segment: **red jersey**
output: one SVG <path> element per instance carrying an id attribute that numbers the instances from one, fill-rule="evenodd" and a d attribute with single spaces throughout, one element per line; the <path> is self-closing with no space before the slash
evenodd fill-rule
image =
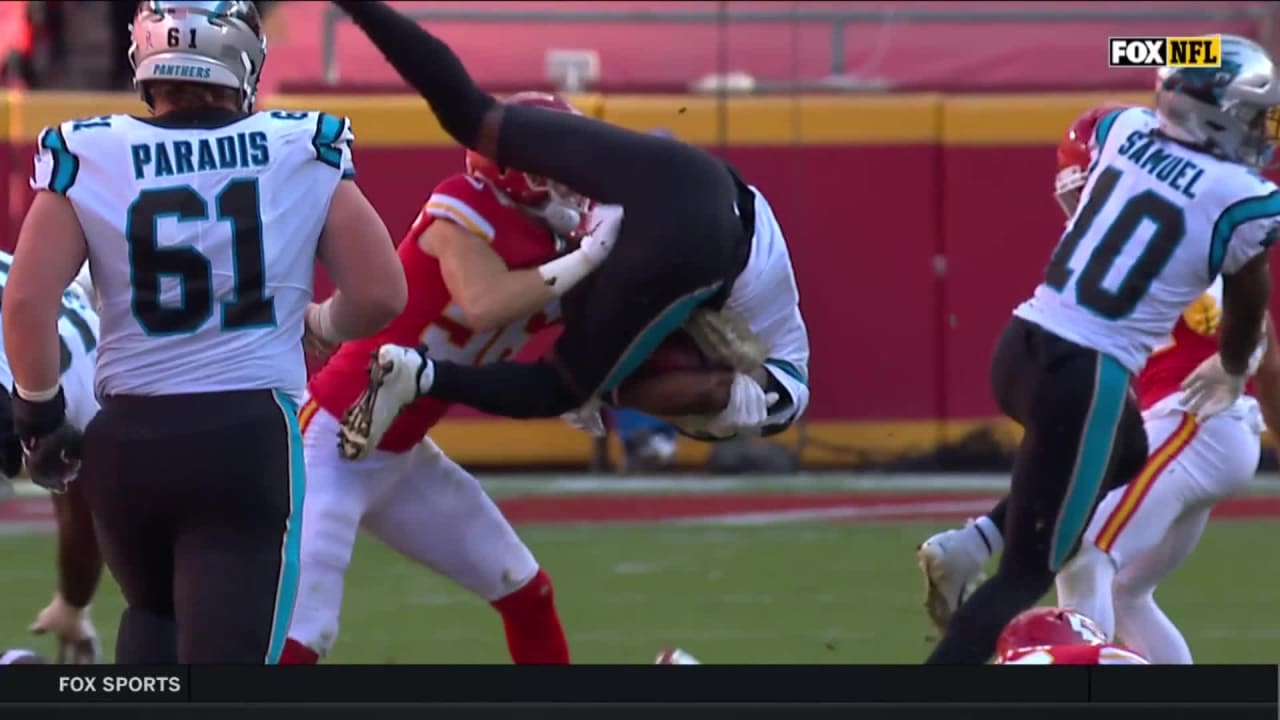
<path id="1" fill-rule="evenodd" d="M 1190 305 L 1179 319 L 1166 343 L 1154 351 L 1134 383 L 1141 410 L 1145 411 L 1167 397 L 1180 391 L 1181 382 L 1205 360 L 1218 351 L 1218 328 L 1221 312 L 1222 281 L 1219 277 L 1202 296 Z M 1266 341 L 1255 353 L 1254 364 L 1260 357 Z M 1246 394 L 1253 394 L 1251 382 L 1246 389 Z"/>
<path id="2" fill-rule="evenodd" d="M 367 371 L 371 356 L 383 343 L 412 347 L 428 344 L 433 358 L 474 365 L 504 360 L 516 353 L 530 337 L 559 319 L 559 307 L 555 303 L 538 313 L 497 330 L 480 332 L 470 328 L 460 306 L 453 301 L 443 279 L 438 260 L 421 249 L 417 240 L 431 224 L 443 218 L 487 239 L 511 269 L 535 267 L 553 258 L 557 252 L 553 234 L 482 179 L 459 173 L 438 184 L 397 250 L 409 285 L 406 309 L 385 328 L 373 336 L 345 343 L 310 381 L 307 390 L 319 406 L 339 418 L 369 384 Z M 388 452 L 403 452 L 412 448 L 447 412 L 450 404 L 431 398 L 421 398 L 400 412 L 377 447 Z"/>
<path id="3" fill-rule="evenodd" d="M 1033 647 L 1012 650 L 999 660 L 997 664 L 1050 665 L 1143 665 L 1150 664 L 1147 660 L 1127 649 L 1116 645 L 1082 645 L 1057 645 Z"/>

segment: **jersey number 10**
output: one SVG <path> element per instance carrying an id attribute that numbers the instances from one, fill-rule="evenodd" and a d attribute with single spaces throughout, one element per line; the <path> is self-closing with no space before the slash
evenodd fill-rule
<path id="1" fill-rule="evenodd" d="M 180 223 L 210 220 L 209 203 L 190 186 L 143 190 L 129 209 L 126 233 L 131 270 L 132 310 L 140 326 L 150 335 L 173 335 L 194 333 L 212 316 L 214 308 L 212 265 L 206 256 L 193 247 L 159 247 L 157 240 L 157 227 L 159 218 L 172 217 Z M 258 180 L 241 178 L 229 181 L 215 199 L 216 220 L 230 224 L 234 281 L 233 299 L 221 302 L 221 327 L 225 330 L 241 330 L 275 326 L 274 299 L 265 295 L 265 264 Z M 166 276 L 178 278 L 181 291 L 181 303 L 176 306 L 161 305 L 161 279 Z"/>
<path id="2" fill-rule="evenodd" d="M 1129 315 L 1148 292 L 1152 283 L 1173 256 L 1186 233 L 1186 221 L 1182 209 L 1153 190 L 1144 190 L 1126 200 L 1089 255 L 1076 282 L 1076 300 L 1079 305 L 1105 318 L 1117 320 Z M 1064 290 L 1075 272 L 1069 264 L 1082 240 L 1089 234 L 1098 216 L 1111 198 L 1123 172 L 1113 167 L 1107 167 L 1100 172 L 1086 201 L 1056 249 L 1046 272 L 1046 285 L 1060 292 Z M 1153 227 L 1147 243 L 1113 291 L 1102 284 L 1128 243 L 1133 240 L 1144 220 Z"/>

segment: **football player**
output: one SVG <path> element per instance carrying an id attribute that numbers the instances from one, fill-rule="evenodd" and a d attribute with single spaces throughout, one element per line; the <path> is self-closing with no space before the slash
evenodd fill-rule
<path id="1" fill-rule="evenodd" d="M 297 414 L 306 379 L 303 336 L 332 341 L 360 337 L 380 329 L 402 309 L 407 291 L 389 232 L 355 182 L 350 121 L 323 113 L 254 110 L 267 44 L 256 6 L 248 1 L 155 0 L 137 3 L 128 58 L 148 116 L 112 115 L 62 122 L 41 132 L 32 181 L 36 195 L 22 225 L 2 308 L 5 339 L 14 376 L 14 414 L 33 478 L 65 483 L 86 459 L 79 476 L 107 564 L 127 601 L 117 637 L 116 660 L 123 664 L 278 662 L 296 595 L 301 506 L 306 484 Z M 59 381 L 54 341 L 59 289 L 70 283 L 88 259 L 103 326 L 94 382 L 102 407 L 82 435 L 65 421 L 68 395 Z M 322 304 L 311 303 L 315 261 L 322 261 L 339 290 Z"/>
<path id="2" fill-rule="evenodd" d="M 1072 610 L 1043 607 L 1028 610 L 1015 617 L 1002 631 L 997 641 L 995 665 L 1150 665 L 1147 659 L 1127 648 L 1107 642 L 1104 632 L 1088 617 Z"/>
<path id="3" fill-rule="evenodd" d="M 1158 346 L 1133 384 L 1152 451 L 1143 469 L 1123 487 L 1111 489 L 1104 497 L 1085 532 L 1083 546 L 1057 577 L 1059 603 L 1094 618 L 1108 637 L 1116 636 L 1158 664 L 1189 664 L 1192 659 L 1185 639 L 1153 599 L 1157 584 L 1184 561 L 1199 540 L 1214 504 L 1244 488 L 1255 474 L 1260 454 L 1260 432 L 1267 426 L 1280 428 L 1280 363 L 1273 322 L 1267 318 L 1264 342 L 1255 350 L 1249 366 L 1254 383 L 1229 409 L 1201 421 L 1188 412 L 1180 385 L 1193 370 L 1217 351 L 1216 338 L 1221 316 L 1222 282 L 1221 277 L 1181 315 L 1167 341 Z M 1001 504 L 994 513 L 962 529 L 934 535 L 921 546 L 920 561 L 932 590 L 928 604 L 942 624 L 989 555 L 987 542 L 1000 543 Z M 1069 217 L 1075 213 L 1090 164 L 1090 142 L 1099 120 L 1117 108 L 1104 106 L 1087 111 L 1074 122 L 1059 147 L 1055 196 Z"/>
<path id="4" fill-rule="evenodd" d="M 807 406 L 808 341 L 787 246 L 768 201 L 722 161 L 694 147 L 666 137 L 630 131 L 590 118 L 501 103 L 480 90 L 449 47 L 382 2 L 337 1 L 410 85 L 421 93 L 446 131 L 460 143 L 499 164 L 557 180 L 598 201 L 621 205 L 626 213 L 613 253 L 565 303 L 565 329 L 547 360 L 535 363 L 497 362 L 478 367 L 427 356 L 414 348 L 384 345 L 371 369 L 370 388 L 343 424 L 345 437 L 355 458 L 376 444 L 398 410 L 419 395 L 466 404 L 488 413 L 512 417 L 554 417 L 584 406 L 583 415 L 592 416 L 597 398 L 613 394 L 664 338 L 683 324 L 724 367 L 665 376 L 617 403 L 662 417 L 676 416 L 685 433 L 708 440 L 782 432 Z M 581 263 L 545 265 L 542 279 L 556 292 L 588 271 Z"/>
<path id="5" fill-rule="evenodd" d="M 90 617 L 90 603 L 98 585 L 103 565 L 94 533 L 94 527 L 81 487 L 72 482 L 64 492 L 52 494 L 57 533 L 57 590 L 48 606 L 39 612 L 30 629 L 37 634 L 50 634 L 57 640 L 57 662 L 69 664 L 94 663 L 98 657 L 98 638 Z M 58 324 L 58 336 L 62 385 L 66 391 L 69 421 L 81 431 L 98 411 L 98 404 L 93 393 L 93 378 L 98 342 L 98 316 L 92 308 L 92 289 L 85 290 L 86 280 L 78 280 L 63 293 Z M 0 484 L 7 485 L 25 470 L 22 449 L 14 429 L 11 401 L 12 374 L 0 340 Z M 12 260 L 9 254 L 0 252 L 0 294 L 5 286 Z"/>
<path id="6" fill-rule="evenodd" d="M 1147 460 L 1147 438 L 1130 381 L 1173 328 L 1186 307 L 1223 275 L 1223 312 L 1217 350 L 1182 381 L 1184 409 L 1200 423 L 1237 405 L 1262 331 L 1271 286 L 1266 252 L 1280 229 L 1280 191 L 1257 172 L 1270 161 L 1276 136 L 1274 121 L 1280 101 L 1280 75 L 1267 51 L 1248 39 L 1224 34 L 1221 69 L 1164 68 L 1157 72 L 1156 112 L 1142 108 L 1116 109 L 1098 120 L 1090 145 L 1092 166 L 1077 207 L 1033 297 L 1017 307 L 997 345 L 992 364 L 993 390 L 1003 412 L 1023 425 L 1024 435 L 1016 454 L 1010 492 L 1000 529 L 1004 545 L 998 570 L 956 612 L 929 660 L 933 663 L 982 663 L 991 655 L 998 632 L 1013 616 L 1040 600 L 1075 551 L 1100 493 L 1136 475 Z"/>
<path id="7" fill-rule="evenodd" d="M 477 366 L 511 357 L 535 334 L 560 320 L 557 293 L 568 289 L 548 287 L 541 273 L 546 264 L 578 262 L 593 268 L 608 254 L 609 227 L 597 225 L 609 208 L 593 209 L 588 199 L 556 183 L 517 171 L 502 169 L 473 152 L 466 153 L 466 171 L 439 182 L 398 249 L 410 292 L 406 308 L 387 328 L 369 338 L 344 344 L 310 382 L 301 415 L 309 484 L 303 511 L 301 586 L 284 661 L 309 664 L 329 652 L 337 636 L 344 578 L 359 526 L 414 561 L 444 575 L 489 602 L 502 616 L 512 660 L 519 664 L 568 663 L 569 651 L 554 602 L 551 580 L 474 477 L 444 455 L 426 434 L 451 408 L 447 401 L 425 396 L 404 409 L 369 455 L 354 463 L 343 460 L 334 441 L 342 414 L 366 388 L 368 359 L 382 343 L 430 344 L 439 358 Z M 529 92 L 507 98 L 509 105 L 545 108 L 566 114 L 579 112 L 558 96 Z"/>

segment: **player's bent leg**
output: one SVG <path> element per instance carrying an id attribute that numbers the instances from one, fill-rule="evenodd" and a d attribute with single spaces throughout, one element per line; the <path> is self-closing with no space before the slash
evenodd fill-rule
<path id="1" fill-rule="evenodd" d="M 490 602 L 503 618 L 512 660 L 518 664 L 560 664 L 569 662 L 568 647 L 556 609 L 550 578 L 539 568 L 535 558 L 473 476 L 449 459 L 428 438 L 411 452 L 414 460 L 402 480 L 367 515 L 363 524 L 369 532 L 400 553 L 432 569 Z"/>
<path id="2" fill-rule="evenodd" d="M 366 509 L 391 486 L 407 462 L 403 456 L 375 451 L 370 457 L 355 463 L 342 458 L 333 442 L 339 424 L 334 417 L 308 399 L 299 414 L 307 474 L 307 485 L 302 516 L 299 587 L 288 634 L 289 639 L 281 659 L 281 664 L 312 664 L 330 652 L 338 637 L 345 578 L 361 521 Z"/>
<path id="3" fill-rule="evenodd" d="M 1146 451 L 1140 423 L 1121 423 L 1123 415 L 1137 412 L 1128 399 L 1128 373 L 1111 358 L 1068 342 L 1016 317 L 1003 332 L 992 361 L 993 388 L 1004 412 L 1023 421 L 1026 432 L 1016 454 L 1004 530 L 1005 547 L 997 572 L 958 610 L 928 662 L 939 664 L 985 663 L 993 653 L 998 633 L 1014 616 L 1039 600 L 1052 585 L 1055 572 L 1073 553 L 1100 491 L 1118 464 L 1114 459 L 1132 454 L 1131 445 Z"/>

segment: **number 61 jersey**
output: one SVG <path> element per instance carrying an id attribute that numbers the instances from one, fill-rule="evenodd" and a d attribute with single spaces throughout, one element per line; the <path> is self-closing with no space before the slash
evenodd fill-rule
<path id="1" fill-rule="evenodd" d="M 1133 373 L 1140 370 L 1155 347 L 1162 342 L 1187 306 L 1204 292 L 1220 273 L 1230 275 L 1269 246 L 1280 223 L 1280 191 L 1251 168 L 1201 153 L 1156 134 L 1157 119 L 1149 108 L 1132 108 L 1113 111 L 1098 121 L 1091 143 L 1092 166 L 1079 204 L 1033 297 L 1013 312 L 1065 339 L 1111 356 Z"/>
<path id="2" fill-rule="evenodd" d="M 248 115 L 208 110 L 202 124 L 116 115 L 66 122 L 41 132 L 31 187 L 64 195 L 72 203 L 85 234 L 101 324 L 96 377 L 97 394 L 154 395 L 260 389 L 278 390 L 298 400 L 306 382 L 301 340 L 305 307 L 311 298 L 316 250 L 332 196 L 342 179 L 353 177 L 351 124 L 346 119 L 315 112 L 261 112 Z"/>

